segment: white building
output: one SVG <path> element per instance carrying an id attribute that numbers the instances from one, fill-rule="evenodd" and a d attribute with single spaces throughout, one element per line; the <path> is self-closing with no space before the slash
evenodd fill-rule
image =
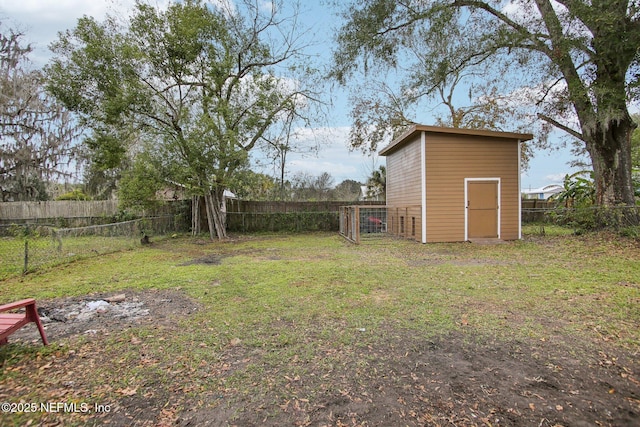
<path id="1" fill-rule="evenodd" d="M 521 193 L 523 199 L 531 199 L 546 200 L 550 197 L 563 191 L 564 188 L 558 184 L 552 184 L 539 188 L 522 190 Z"/>

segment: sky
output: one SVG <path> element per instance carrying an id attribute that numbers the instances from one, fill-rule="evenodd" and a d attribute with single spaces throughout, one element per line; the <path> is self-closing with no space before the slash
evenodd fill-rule
<path id="1" fill-rule="evenodd" d="M 34 49 L 29 59 L 37 66 L 44 65 L 50 56 L 48 45 L 57 38 L 58 32 L 73 28 L 80 17 L 87 15 L 100 20 L 107 14 L 124 14 L 135 4 L 132 0 L 0 0 L 0 19 L 3 27 L 10 27 L 24 33 L 26 42 L 31 43 Z M 297 172 L 317 176 L 325 172 L 330 173 L 336 184 L 348 179 L 364 183 L 372 171 L 385 164 L 384 157 L 366 155 L 358 151 L 350 151 L 347 144 L 350 123 L 348 99 L 346 92 L 336 94 L 327 123 L 318 124 L 315 135 L 323 135 L 320 148 L 315 155 L 290 153 L 287 162 L 287 176 L 291 179 Z M 534 158 L 530 161 L 528 170 L 523 172 L 521 179 L 522 189 L 539 188 L 552 183 L 561 183 L 564 176 L 576 171 L 567 165 L 572 156 L 566 151 L 535 152 Z M 322 6 L 323 0 L 307 0 L 302 3 L 301 22 L 315 34 L 313 50 L 328 63 L 333 45 L 332 38 L 338 25 L 334 12 Z M 434 118 L 425 112 L 425 114 L 415 114 L 424 125 L 432 125 Z M 165 5 L 168 0 L 149 0 L 152 4 Z M 273 169 L 263 168 L 264 173 L 273 174 Z"/>

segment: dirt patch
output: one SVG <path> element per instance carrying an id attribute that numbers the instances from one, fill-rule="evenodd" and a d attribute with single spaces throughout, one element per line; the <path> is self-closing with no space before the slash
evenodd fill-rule
<path id="1" fill-rule="evenodd" d="M 472 259 L 440 258 L 436 256 L 431 256 L 433 257 L 407 261 L 407 265 L 411 267 L 438 266 L 448 264 L 454 266 L 464 267 L 485 266 L 489 265 L 500 266 L 505 266 L 512 265 L 514 262 L 506 261 L 487 260 L 479 259 Z"/>
<path id="2" fill-rule="evenodd" d="M 53 344 L 64 338 L 89 334 L 92 338 L 71 352 L 55 359 L 55 364 L 27 360 L 28 368 L 36 378 L 43 368 L 56 370 L 55 387 L 80 396 L 99 396 L 105 391 L 95 389 L 90 380 L 91 366 L 110 366 L 113 371 L 131 374 L 131 364 L 147 367 L 137 373 L 136 386 L 104 386 L 119 399 L 108 401 L 112 411 L 107 414 L 77 414 L 76 421 L 124 426 L 396 426 L 623 426 L 640 424 L 640 369 L 637 356 L 601 343 L 590 347 L 568 336 L 540 341 L 503 341 L 474 335 L 471 329 L 438 337 L 426 337 L 392 323 L 355 331 L 356 339 L 344 344 L 323 336 L 308 324 L 308 342 L 315 345 L 298 354 L 304 346 L 255 347 L 233 339 L 195 366 L 190 363 L 192 349 L 206 350 L 206 344 L 193 343 L 193 347 L 180 354 L 178 364 L 162 365 L 157 355 L 141 341 L 117 335 L 138 349 L 139 359 L 119 362 L 119 355 L 104 347 L 105 336 L 124 329 L 151 323 L 166 325 L 165 334 L 174 320 L 203 308 L 177 290 L 154 291 L 126 292 L 123 300 L 108 302 L 115 293 L 44 301 L 40 304 L 48 335 Z M 11 395 L 24 393 L 26 386 L 7 380 L 0 395 L 7 400 Z M 42 425 L 65 425 L 74 414 L 47 414 Z M 36 329 L 27 326 L 10 339 L 39 342 Z M 271 327 L 274 336 L 286 336 L 290 329 L 301 326 L 283 321 Z M 51 382 L 40 387 L 53 388 L 53 379 L 46 377 Z M 237 378 L 250 378 L 250 387 Z M 65 398 L 52 394 L 52 400 Z M 346 325 L 335 325 L 337 331 Z"/>
<path id="3" fill-rule="evenodd" d="M 192 407 L 181 413 L 176 422 L 182 426 L 202 425 L 269 426 L 291 425 L 296 426 L 427 426 L 618 426 L 637 425 L 640 421 L 640 397 L 638 383 L 634 376 L 638 367 L 633 359 L 617 354 L 613 356 L 602 353 L 575 358 L 553 343 L 498 342 L 479 340 L 461 333 L 433 339 L 419 338 L 414 331 L 401 331 L 391 328 L 383 332 L 392 338 L 383 343 L 353 348 L 328 347 L 320 349 L 313 360 L 302 360 L 294 355 L 287 367 L 270 365 L 260 359 L 255 362 L 266 378 L 272 378 L 274 385 L 264 390 L 257 386 L 254 394 L 240 396 L 226 395 L 223 401 L 212 401 L 198 409 Z M 251 352 L 234 355 L 239 359 L 252 358 Z M 285 378 L 280 384 L 276 378 Z"/>
<path id="4" fill-rule="evenodd" d="M 212 254 L 207 256 L 191 260 L 180 264 L 180 266 L 199 265 L 220 265 L 224 257 L 219 255 Z"/>
<path id="5" fill-rule="evenodd" d="M 184 316 L 196 312 L 200 305 L 178 290 L 130 291 L 124 291 L 114 293 L 97 293 L 80 297 L 71 297 L 37 302 L 39 313 L 49 341 L 54 342 L 64 338 L 81 335 L 91 336 L 105 334 L 144 324 L 169 324 L 174 321 L 177 314 Z M 27 341 L 35 343 L 39 342 L 40 338 L 36 328 L 28 325 L 11 336 L 10 341 Z"/>

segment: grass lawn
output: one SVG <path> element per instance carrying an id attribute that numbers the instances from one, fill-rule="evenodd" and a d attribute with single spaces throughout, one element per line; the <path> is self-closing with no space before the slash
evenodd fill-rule
<path id="1" fill-rule="evenodd" d="M 56 335 L 55 325 L 49 325 L 51 346 L 42 347 L 31 324 L 0 350 L 0 401 L 12 403 L 14 411 L 0 413 L 0 425 L 48 424 L 79 425 L 295 425 L 459 425 L 629 425 L 640 421 L 640 242 L 605 234 L 567 235 L 564 230 L 547 227 L 543 236 L 532 226 L 521 241 L 490 245 L 462 243 L 424 245 L 390 238 L 365 240 L 361 245 L 350 244 L 335 234 L 237 236 L 225 243 L 181 237 L 0 281 L 2 303 L 33 296 L 42 308 L 123 293 L 149 305 L 149 314 L 133 322 L 104 316 L 87 331 Z M 27 412 L 19 403 L 65 402 L 63 410 Z"/>
<path id="2" fill-rule="evenodd" d="M 27 240 L 19 238 L 0 238 L 0 259 L 4 260 L 0 266 L 0 281 L 23 273 L 25 265 L 25 252 L 27 256 L 27 271 L 32 272 L 37 269 L 50 267 L 83 258 L 92 257 L 108 253 L 131 249 L 139 244 L 139 238 L 124 237 L 82 236 L 56 240 L 50 237 L 31 237 Z"/>

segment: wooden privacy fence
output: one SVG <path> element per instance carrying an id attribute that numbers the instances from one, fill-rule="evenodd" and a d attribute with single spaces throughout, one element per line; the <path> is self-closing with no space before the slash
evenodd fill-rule
<path id="1" fill-rule="evenodd" d="M 69 227 L 78 227 L 116 222 L 126 219 L 145 217 L 153 217 L 169 215 L 183 216 L 188 220 L 191 213 L 189 201 L 173 201 L 167 202 L 151 210 L 131 212 L 121 211 L 118 200 L 109 200 L 105 201 L 54 201 L 32 202 L 0 202 L 0 226 L 8 226 L 12 224 L 32 224 L 51 225 L 62 228 Z"/>
<path id="2" fill-rule="evenodd" d="M 521 202 L 521 219 L 522 223 L 543 222 L 547 221 L 546 214 L 557 206 L 553 201 L 533 199 L 523 199 Z"/>
<path id="3" fill-rule="evenodd" d="M 118 200 L 107 200 L 105 201 L 54 201 L 32 202 L 6 202 L 0 203 L 0 219 L 5 220 L 21 220 L 34 219 L 57 218 L 83 218 L 115 215 L 118 211 Z"/>
<path id="4" fill-rule="evenodd" d="M 314 201 L 302 202 L 280 201 L 248 201 L 233 199 L 228 199 L 226 205 L 227 213 L 282 213 L 305 212 L 333 212 L 337 214 L 341 206 L 350 205 L 384 205 L 384 202 L 371 201 L 371 202 L 356 201 L 352 202 L 338 201 Z"/>

